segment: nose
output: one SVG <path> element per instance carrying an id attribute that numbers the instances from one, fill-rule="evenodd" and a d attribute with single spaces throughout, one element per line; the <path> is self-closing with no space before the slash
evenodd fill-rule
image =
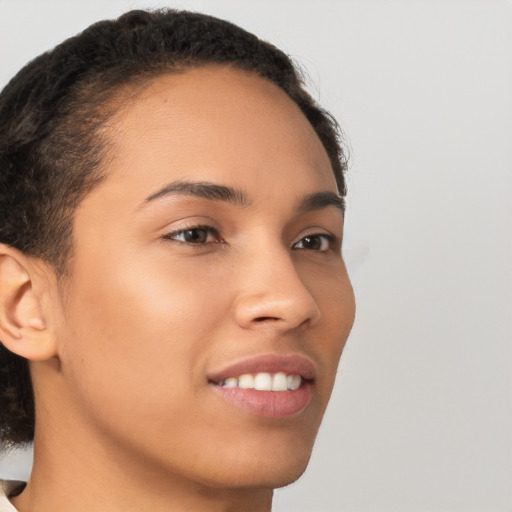
<path id="1" fill-rule="evenodd" d="M 290 254 L 284 250 L 268 252 L 263 256 L 258 254 L 242 265 L 243 276 L 240 281 L 239 293 L 235 302 L 235 320 L 244 329 L 266 328 L 270 327 L 282 332 L 288 331 L 301 327 L 314 326 L 322 315 L 315 299 L 301 278 Z"/>

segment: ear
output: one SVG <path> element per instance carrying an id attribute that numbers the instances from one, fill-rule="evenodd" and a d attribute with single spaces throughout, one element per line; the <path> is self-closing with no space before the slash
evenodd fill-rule
<path id="1" fill-rule="evenodd" d="M 45 279 L 44 274 L 50 272 L 49 267 L 11 247 L 0 243 L 0 340 L 5 347 L 12 352 L 27 359 L 35 361 L 45 360 L 56 356 L 56 340 L 49 328 L 44 305 L 48 306 L 47 297 L 52 294 L 47 289 L 51 284 L 51 280 Z"/>

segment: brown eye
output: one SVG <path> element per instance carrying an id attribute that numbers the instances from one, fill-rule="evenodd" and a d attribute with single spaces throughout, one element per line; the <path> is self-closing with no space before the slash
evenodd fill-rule
<path id="1" fill-rule="evenodd" d="M 178 231 L 164 235 L 164 239 L 191 244 L 203 244 L 215 241 L 217 240 L 217 232 L 213 228 L 200 226 L 192 228 Z"/>
<path id="2" fill-rule="evenodd" d="M 198 229 L 193 229 L 184 231 L 183 234 L 184 241 L 188 243 L 206 243 L 208 236 L 208 232 L 204 229 L 196 228 Z"/>
<path id="3" fill-rule="evenodd" d="M 327 251 L 331 246 L 332 236 L 324 234 L 315 234 L 313 235 L 309 235 L 304 237 L 296 243 L 294 244 L 292 248 L 295 249 L 309 250 L 323 252 Z"/>

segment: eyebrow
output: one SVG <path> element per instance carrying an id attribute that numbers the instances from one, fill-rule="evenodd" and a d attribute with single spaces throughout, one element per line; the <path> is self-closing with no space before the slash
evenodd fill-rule
<path id="1" fill-rule="evenodd" d="M 141 207 L 156 200 L 169 195 L 189 195 L 209 200 L 220 201 L 230 203 L 244 208 L 251 204 L 246 194 L 241 190 L 227 186 L 207 182 L 175 181 L 164 186 L 160 189 L 147 197 L 140 206 Z M 303 213 L 322 209 L 329 207 L 334 207 L 344 213 L 345 209 L 345 202 L 344 198 L 330 191 L 320 191 L 306 196 L 301 200 L 298 207 L 298 211 Z"/>
<path id="2" fill-rule="evenodd" d="M 180 194 L 183 195 L 189 195 L 209 200 L 221 201 L 244 207 L 248 206 L 250 203 L 247 197 L 243 191 L 230 187 L 207 182 L 176 181 L 166 185 L 159 190 L 147 197 L 144 201 L 141 206 L 143 206 L 153 201 L 168 195 Z"/>
<path id="3" fill-rule="evenodd" d="M 338 209 L 343 213 L 345 212 L 345 199 L 342 197 L 330 191 L 322 191 L 307 195 L 300 202 L 298 210 L 301 212 L 306 212 L 323 209 L 329 207 L 334 207 Z"/>

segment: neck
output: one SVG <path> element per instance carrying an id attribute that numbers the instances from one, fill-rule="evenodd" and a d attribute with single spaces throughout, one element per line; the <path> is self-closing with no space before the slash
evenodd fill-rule
<path id="1" fill-rule="evenodd" d="M 271 508 L 272 489 L 216 489 L 158 469 L 151 470 L 143 465 L 129 464 L 111 450 L 96 449 L 79 437 L 80 441 L 72 444 L 61 442 L 59 446 L 45 442 L 37 435 L 34 444 L 34 463 L 31 477 L 24 491 L 11 500 L 15 507 L 22 512 L 89 512 L 97 510 L 107 510 L 111 512 L 137 512 L 150 509 L 154 512 L 179 512 L 183 511 L 206 512 L 269 512 Z"/>
<path id="2" fill-rule="evenodd" d="M 272 488 L 246 488 L 242 485 L 222 486 L 196 481 L 172 470 L 134 450 L 130 451 L 126 446 L 91 426 L 76 404 L 55 388 L 37 393 L 36 414 L 37 419 L 34 443 L 34 462 L 31 476 L 25 489 L 20 495 L 10 500 L 20 512 L 90 512 L 95 511 L 124 512 L 138 512 L 149 509 L 153 512 L 179 512 L 183 511 L 206 512 L 270 512 L 272 497 Z M 48 395 L 54 398 L 51 404 L 43 402 Z M 58 411 L 51 409 L 60 403 Z"/>

